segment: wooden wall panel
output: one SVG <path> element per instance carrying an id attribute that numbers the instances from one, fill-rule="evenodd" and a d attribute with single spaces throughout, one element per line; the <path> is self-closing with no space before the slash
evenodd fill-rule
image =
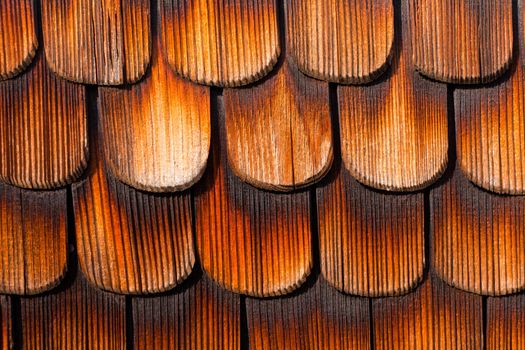
<path id="1" fill-rule="evenodd" d="M 277 23 L 277 0 L 233 0 L 229 1 L 213 0 L 159 0 L 159 14 L 163 44 L 168 62 L 178 74 L 195 82 L 209 85 L 224 86 L 236 86 L 243 85 L 256 81 L 268 73 L 276 63 L 280 53 Z"/>
<path id="2" fill-rule="evenodd" d="M 0 295 L 0 349 L 4 350 L 8 350 L 13 348 L 12 330 L 12 325 L 11 298 L 8 296 Z"/>
<path id="3" fill-rule="evenodd" d="M 525 349 L 525 295 L 521 294 L 505 297 L 489 297 L 487 300 L 487 321 L 486 348 L 489 350 L 504 350 Z"/>

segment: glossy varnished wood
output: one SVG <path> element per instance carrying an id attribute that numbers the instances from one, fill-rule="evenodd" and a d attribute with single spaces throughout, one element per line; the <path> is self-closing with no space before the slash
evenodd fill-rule
<path id="1" fill-rule="evenodd" d="M 195 82 L 209 85 L 226 86 L 235 86 L 244 85 L 259 79 L 269 72 L 277 61 L 280 52 L 277 22 L 277 0 L 233 0 L 229 1 L 215 0 L 159 0 L 159 15 L 161 26 L 161 32 L 167 60 L 177 73 Z"/>
<path id="2" fill-rule="evenodd" d="M 88 153 L 87 136 L 85 87 L 67 82 L 54 76 L 49 70 L 42 53 L 38 53 L 33 65 L 25 72 L 16 78 L 0 82 L 0 180 L 23 188 L 50 189 L 63 186 L 76 180 L 82 173 L 86 166 Z"/>
<path id="3" fill-rule="evenodd" d="M 87 84 L 116 85 L 135 82 L 142 77 L 149 63 L 151 46 L 150 31 L 150 0 L 47 0 L 42 2 L 42 24 L 46 58 L 52 70 L 58 75 L 66 79 Z"/>
<path id="4" fill-rule="evenodd" d="M 1 183 L 0 188 L 0 293 L 19 294 L 34 294 L 43 292 L 53 288 L 60 282 L 67 268 L 67 234 L 66 189 L 47 192 L 41 192 L 24 190 Z"/>
<path id="5" fill-rule="evenodd" d="M 0 295 L 0 350 L 9 350 L 13 348 L 12 329 L 12 325 L 11 298 L 8 296 Z"/>
<path id="6" fill-rule="evenodd" d="M 237 89 L 225 89 L 224 94 L 226 113 L 227 151 L 229 163 L 236 175 L 255 186 L 267 189 L 285 191 L 307 186 L 318 180 L 328 171 L 333 159 L 331 127 L 328 100 L 328 84 L 307 77 L 297 71 L 297 67 L 286 59 L 276 73 L 258 85 Z"/>
<path id="7" fill-rule="evenodd" d="M 487 319 L 486 350 L 502 350 L 525 349 L 525 294 L 520 294 L 506 297 L 489 297 L 487 300 Z"/>

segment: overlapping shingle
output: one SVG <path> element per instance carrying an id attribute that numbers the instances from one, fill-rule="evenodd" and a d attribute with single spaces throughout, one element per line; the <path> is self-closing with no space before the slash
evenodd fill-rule
<path id="1" fill-rule="evenodd" d="M 497 350 L 525 349 L 525 295 L 521 294 L 504 297 L 489 297 L 487 301 L 487 332 L 486 349 L 491 350 Z"/>

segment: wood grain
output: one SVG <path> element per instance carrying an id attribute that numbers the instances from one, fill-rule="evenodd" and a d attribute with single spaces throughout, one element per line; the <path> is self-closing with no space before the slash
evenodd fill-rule
<path id="1" fill-rule="evenodd" d="M 458 288 L 477 293 L 489 295 L 501 295 L 519 291 L 525 287 L 525 252 L 523 248 L 525 240 L 525 197 L 503 197 L 483 191 L 471 184 L 460 172 L 456 171 L 453 177 L 444 184 L 432 190 L 430 198 L 431 208 L 431 242 L 432 264 L 438 275 L 448 283 Z"/>
<path id="2" fill-rule="evenodd" d="M 335 174 L 317 190 L 320 255 L 321 271 L 329 284 L 346 293 L 368 296 L 396 295 L 408 292 L 422 279 L 425 262 L 424 241 L 424 203 L 423 193 L 403 194 L 386 194 L 368 189 L 353 179 L 345 169 L 334 170 Z"/>
<path id="3" fill-rule="evenodd" d="M 295 65 L 286 60 L 278 69 L 276 73 L 258 85 L 237 89 L 225 89 L 224 96 L 226 111 L 227 151 L 229 163 L 236 175 L 255 186 L 272 190 L 287 191 L 307 186 L 324 176 L 330 167 L 333 157 L 331 126 L 328 99 L 328 84 L 308 78 L 298 72 Z"/>
<path id="4" fill-rule="evenodd" d="M 84 84 L 117 85 L 136 82 L 142 77 L 149 63 L 150 57 L 150 0 L 49 0 L 42 2 L 42 21 L 46 58 L 52 71 L 63 78 Z"/>
<path id="5" fill-rule="evenodd" d="M 160 54 L 160 45 L 156 39 L 153 50 L 151 67 L 143 81 L 128 88 L 101 88 L 99 92 L 99 114 L 103 143 L 108 167 L 119 180 L 139 189 L 156 192 L 185 190 L 199 180 L 206 167 L 210 144 L 210 105 L 209 88 L 191 83 L 176 76 Z"/>
<path id="6" fill-rule="evenodd" d="M 38 44 L 34 26 L 34 12 L 33 8 L 34 4 L 33 0 L 4 0 L 0 2 L 0 35 L 0 80 L 12 78 L 22 72 L 31 62 L 37 50 Z"/>
<path id="7" fill-rule="evenodd" d="M 67 234 L 66 189 L 47 192 L 40 192 L 24 190 L 0 183 L 0 293 L 19 294 L 25 295 L 40 293 L 53 288 L 60 282 L 67 268 Z"/>
<path id="8" fill-rule="evenodd" d="M 276 0 L 159 0 L 159 14 L 163 43 L 167 60 L 176 72 L 191 81 L 209 85 L 224 86 L 238 86 L 248 84 L 261 78 L 273 68 L 280 54 L 277 20 L 277 7 Z"/>
<path id="9" fill-rule="evenodd" d="M 76 224 L 76 237 L 80 267 L 90 282 L 102 289 L 114 292 L 130 294 L 142 294 L 162 292 L 173 288 L 187 277 L 191 271 L 195 260 L 191 230 L 191 205 L 189 193 L 156 195 L 138 191 L 115 180 L 106 170 L 99 155 L 92 158 L 92 168 L 84 181 L 73 185 L 73 202 Z"/>
<path id="10" fill-rule="evenodd" d="M 0 349 L 4 350 L 8 350 L 13 348 L 12 330 L 12 325 L 11 298 L 8 296 L 0 295 Z"/>
<path id="11" fill-rule="evenodd" d="M 73 283 L 64 288 L 52 293 L 30 298 L 22 298 L 21 303 L 22 340 L 24 349 L 40 349 L 119 350 L 125 349 L 126 343 L 126 318 L 125 297 L 101 291 L 93 287 L 79 274 Z"/>
<path id="12" fill-rule="evenodd" d="M 486 349 L 491 350 L 504 350 L 525 349 L 525 295 L 521 294 L 507 297 L 489 297 L 487 300 L 487 320 Z"/>
<path id="13" fill-rule="evenodd" d="M 310 271 L 312 262 L 309 210 L 310 206 L 308 192 L 281 194 L 258 190 L 236 178 L 226 163 L 224 108 L 221 97 L 219 119 L 221 134 L 219 139 L 216 134 L 212 140 L 212 158 L 203 181 L 196 188 L 195 211 L 197 245 L 202 266 L 208 275 L 223 287 L 234 292 L 257 296 L 273 296 L 287 293 L 295 289 L 304 282 Z"/>
<path id="14" fill-rule="evenodd" d="M 309 1 L 295 0 L 286 0 L 286 12 L 290 50 L 301 71 L 310 76 L 323 80 L 340 83 L 365 83 L 373 80 L 387 69 L 394 38 L 394 15 L 393 4 L 391 0 L 313 0 Z"/>
<path id="15" fill-rule="evenodd" d="M 195 284 L 175 293 L 151 298 L 142 298 L 136 297 L 132 299 L 134 341 L 135 349 L 183 350 L 188 349 L 240 349 L 241 328 L 240 307 L 240 296 L 222 289 L 204 276 Z"/>
<path id="16" fill-rule="evenodd" d="M 413 59 L 418 70 L 423 74 L 434 79 L 446 82 L 467 84 L 476 83 L 484 83 L 495 80 L 507 69 L 511 62 L 513 49 L 512 0 L 445 0 L 441 1 L 425 0 L 409 0 L 410 11 L 409 15 L 414 39 L 414 50 Z"/>
<path id="17" fill-rule="evenodd" d="M 246 298 L 246 305 L 249 345 L 250 349 L 371 349 L 368 300 L 364 298 L 349 297 L 342 294 L 329 287 L 324 280 L 319 279 L 314 286 L 299 294 L 288 298 L 266 299 Z"/>
<path id="18" fill-rule="evenodd" d="M 412 55 L 410 33 L 408 29 L 407 4 L 402 9 L 402 30 L 397 32 L 391 68 L 384 80 L 370 86 L 345 86 L 338 89 L 342 156 L 345 166 L 357 180 L 372 187 L 388 190 L 406 191 L 424 188 L 439 178 L 446 168 L 448 156 L 447 111 L 447 89 L 445 85 L 429 81 L 416 73 L 410 59 Z"/>
<path id="19" fill-rule="evenodd" d="M 483 349 L 483 341 L 482 297 L 455 289 L 447 285 L 434 276 L 429 276 L 423 284 L 414 292 L 401 297 L 378 299 L 373 299 L 374 341 L 376 349 Z"/>
<path id="20" fill-rule="evenodd" d="M 85 88 L 57 78 L 50 72 L 41 53 L 35 58 L 35 62 L 28 71 L 16 78 L 0 82 L 0 180 L 23 188 L 48 189 L 64 186 L 78 179 L 86 167 L 88 155 Z"/>

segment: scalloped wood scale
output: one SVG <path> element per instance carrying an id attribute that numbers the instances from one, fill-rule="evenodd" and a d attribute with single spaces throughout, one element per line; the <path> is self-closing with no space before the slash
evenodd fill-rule
<path id="1" fill-rule="evenodd" d="M 241 335 L 240 296 L 225 290 L 215 284 L 207 276 L 202 276 L 198 282 L 188 286 L 183 286 L 183 289 L 167 295 L 145 298 L 136 297 L 132 298 L 134 344 L 136 349 L 157 349 L 161 350 L 198 349 L 241 349 Z"/>
<path id="2" fill-rule="evenodd" d="M 63 78 L 84 84 L 117 85 L 136 82 L 143 76 L 149 63 L 150 55 L 150 0 L 47 0 L 42 2 L 42 18 L 43 34 L 47 61 L 52 71 Z"/>
<path id="3" fill-rule="evenodd" d="M 512 16 L 512 0 L 409 0 L 410 11 L 409 15 L 414 37 L 414 64 L 421 73 L 434 79 L 452 83 L 484 83 L 492 81 L 499 77 L 508 67 L 512 61 L 513 39 Z"/>
<path id="4" fill-rule="evenodd" d="M 168 62 L 178 74 L 194 82 L 210 85 L 223 86 L 240 86 L 259 80 L 271 70 L 277 61 L 280 53 L 277 19 L 277 7 L 276 0 L 159 0 L 159 16 L 163 45 Z"/>
<path id="5" fill-rule="evenodd" d="M 402 32 L 397 32 L 391 70 L 384 80 L 370 86 L 344 86 L 338 88 L 339 102 L 342 157 L 346 167 L 357 180 L 372 187 L 386 190 L 407 191 L 424 188 L 439 178 L 446 168 L 448 156 L 447 105 L 447 85 L 432 82 L 415 73 L 411 61 L 410 36 L 405 4 L 402 9 L 403 15 Z"/>
<path id="6" fill-rule="evenodd" d="M 367 299 L 348 296 L 341 294 L 330 287 L 323 279 L 319 278 L 314 285 L 296 295 L 286 298 L 262 299 L 246 298 L 246 308 L 249 345 L 250 349 L 370 349 L 369 303 Z"/>
<path id="7" fill-rule="evenodd" d="M 320 256 L 321 272 L 328 282 L 336 288 L 346 293 L 368 296 L 377 296 L 396 295 L 408 292 L 422 279 L 425 263 L 424 240 L 424 202 L 423 193 L 405 194 L 387 194 L 371 190 L 356 182 L 345 169 L 334 169 L 334 176 L 317 189 Z"/>
<path id="8" fill-rule="evenodd" d="M 119 180 L 139 189 L 156 192 L 177 191 L 186 189 L 198 181 L 206 167 L 210 144 L 210 105 L 209 88 L 191 83 L 179 77 L 168 67 L 160 53 L 160 46 L 157 39 L 153 49 L 151 66 L 143 81 L 128 88 L 101 88 L 99 92 L 99 114 L 103 143 L 108 167 Z"/>
<path id="9" fill-rule="evenodd" d="M 33 0 L 1 0 L 0 5 L 0 43 L 0 80 L 12 78 L 23 71 L 31 62 L 37 50 L 38 44 L 34 26 L 34 21 Z"/>
<path id="10" fill-rule="evenodd" d="M 157 293 L 171 289 L 183 281 L 192 271 L 195 259 L 191 229 L 191 205 L 189 193 L 157 195 L 138 191 L 117 181 L 107 172 L 98 155 L 92 158 L 92 166 L 85 180 L 73 185 L 73 202 L 76 224 L 76 235 L 79 263 L 89 282 L 102 289 L 114 292 L 130 294 L 140 294 Z"/>
<path id="11" fill-rule="evenodd" d="M 208 275 L 223 287 L 234 292 L 257 296 L 272 296 L 285 294 L 295 289 L 304 282 L 310 271 L 313 261 L 311 249 L 309 196 L 307 192 L 280 194 L 256 189 L 238 179 L 226 164 L 226 153 L 223 104 L 220 97 L 220 117 L 221 143 L 215 134 L 212 143 L 212 158 L 203 180 L 196 188 L 195 207 L 197 247 L 202 266 Z M 218 130 L 219 126 L 214 123 L 214 129 Z"/>
<path id="12" fill-rule="evenodd" d="M 8 350 L 13 349 L 12 329 L 12 325 L 11 298 L 8 296 L 0 295 L 0 350 Z"/>
<path id="13" fill-rule="evenodd" d="M 121 350 L 126 348 L 126 313 L 125 296 L 104 292 L 90 285 L 81 274 L 77 273 L 74 281 L 68 281 L 66 287 L 41 296 L 21 299 L 21 320 L 22 332 L 21 337 L 24 342 L 24 348 L 31 349 L 44 349 Z"/>
<path id="14" fill-rule="evenodd" d="M 40 293 L 54 288 L 61 280 L 67 268 L 67 253 L 68 249 L 67 234 L 67 202 L 65 189 L 45 192 L 40 192 L 24 190 L 0 183 L 0 293 L 18 294 L 27 295 Z"/>
<path id="15" fill-rule="evenodd" d="M 486 349 L 491 350 L 502 350 L 525 349 L 525 295 L 521 294 L 505 297 L 489 297 L 487 300 L 487 332 Z"/>
<path id="16" fill-rule="evenodd" d="M 86 168 L 88 152 L 87 137 L 85 87 L 59 79 L 50 72 L 41 53 L 35 59 L 35 63 L 24 73 L 16 78 L 0 82 L 0 180 L 20 187 L 36 189 L 49 189 L 64 186 L 76 180 Z"/>
<path id="17" fill-rule="evenodd" d="M 227 151 L 229 163 L 236 175 L 255 186 L 272 190 L 287 191 L 310 185 L 322 177 L 329 169 L 333 159 L 331 125 L 328 101 L 328 84 L 308 78 L 301 74 L 292 63 L 285 59 L 282 65 L 277 69 L 276 73 L 258 85 L 237 89 L 225 89 L 224 94 L 226 113 Z"/>
<path id="18" fill-rule="evenodd" d="M 415 291 L 404 296 L 372 300 L 374 327 L 373 333 L 375 348 L 392 350 L 403 349 L 483 349 L 483 327 L 482 296 L 461 291 L 449 286 L 430 274 L 420 287 Z"/>
<path id="19" fill-rule="evenodd" d="M 290 40 L 290 51 L 301 71 L 310 76 L 323 80 L 340 83 L 365 83 L 373 80 L 386 70 L 391 53 L 394 36 L 394 12 L 392 0 L 286 0 L 286 12 Z"/>
<path id="20" fill-rule="evenodd" d="M 431 209 L 431 260 L 436 273 L 446 282 L 456 287 L 472 292 L 488 295 L 504 295 L 522 290 L 525 286 L 525 252 L 523 248 L 525 240 L 525 197 L 503 197 L 481 190 L 469 182 L 457 169 L 452 178 L 445 183 L 431 191 L 430 201 Z"/>

